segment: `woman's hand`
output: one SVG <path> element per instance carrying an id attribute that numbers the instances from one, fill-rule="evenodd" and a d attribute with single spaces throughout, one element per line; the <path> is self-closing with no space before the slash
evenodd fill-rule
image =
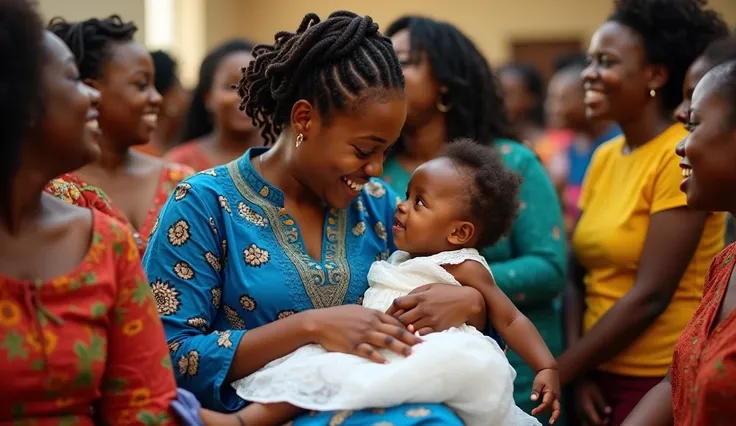
<path id="1" fill-rule="evenodd" d="M 405 326 L 395 318 L 383 312 L 355 305 L 347 305 L 308 311 L 307 328 L 309 334 L 314 336 L 313 341 L 319 344 L 329 351 L 354 354 L 379 363 L 386 363 L 385 358 L 380 354 L 379 349 L 388 349 L 398 354 L 406 356 L 410 354 L 412 346 L 421 342 L 420 338 L 409 332 Z"/>
<path id="2" fill-rule="evenodd" d="M 588 425 L 595 426 L 608 424 L 610 422 L 611 410 L 604 398 L 599 386 L 591 380 L 584 378 L 575 383 L 575 390 L 576 404 L 580 419 L 584 425 Z"/>
<path id="3" fill-rule="evenodd" d="M 445 284 L 429 284 L 417 288 L 408 295 L 396 299 L 386 313 L 396 318 L 412 332 L 417 332 L 420 336 L 435 332 L 445 331 L 450 328 L 459 326 L 466 323 L 477 314 L 483 312 L 485 308 L 485 302 L 480 292 L 472 288 Z"/>
<path id="4" fill-rule="evenodd" d="M 560 414 L 561 408 L 560 399 L 560 385 L 559 376 L 557 370 L 550 368 L 539 370 L 533 382 L 531 400 L 537 401 L 541 398 L 541 404 L 532 410 L 531 414 L 535 416 L 550 409 L 553 411 L 549 421 L 550 424 L 554 424 Z"/>

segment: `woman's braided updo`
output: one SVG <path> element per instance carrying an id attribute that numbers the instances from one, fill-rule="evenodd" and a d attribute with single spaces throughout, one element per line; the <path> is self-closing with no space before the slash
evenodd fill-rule
<path id="1" fill-rule="evenodd" d="M 243 77 L 237 86 L 238 92 L 242 99 L 240 108 L 253 118 L 254 124 L 260 128 L 266 144 L 273 144 L 289 119 L 292 106 L 300 99 L 315 102 L 321 114 L 325 115 L 332 109 L 340 111 L 358 106 L 353 102 L 362 99 L 368 89 L 379 89 L 369 94 L 376 96 L 385 96 L 385 89 L 403 91 L 404 83 L 403 74 L 390 39 L 378 32 L 378 25 L 369 17 L 363 17 L 347 11 L 339 11 L 331 14 L 324 22 L 314 13 L 307 14 L 295 33 L 283 31 L 275 34 L 275 43 L 258 45 L 253 50 L 253 60 L 244 71 Z"/>
<path id="2" fill-rule="evenodd" d="M 127 42 L 132 41 L 137 30 L 136 25 L 132 22 L 125 22 L 116 14 L 103 19 L 94 18 L 78 22 L 69 22 L 59 17 L 53 18 L 47 28 L 65 42 L 75 56 L 81 79 L 98 79 L 109 57 L 109 49 L 111 44 L 117 42 Z"/>

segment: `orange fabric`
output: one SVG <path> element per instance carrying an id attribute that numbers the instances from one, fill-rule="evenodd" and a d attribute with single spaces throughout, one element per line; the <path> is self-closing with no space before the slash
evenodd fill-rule
<path id="1" fill-rule="evenodd" d="M 159 180 L 159 186 L 151 207 L 140 229 L 135 229 L 125 215 L 100 188 L 88 184 L 73 174 L 66 174 L 51 181 L 46 187 L 45 191 L 71 204 L 94 209 L 102 212 L 126 224 L 133 236 L 141 255 L 145 252 L 150 235 L 156 225 L 158 214 L 170 195 L 181 181 L 194 174 L 194 170 L 184 165 L 169 163 L 164 163 Z"/>
<path id="2" fill-rule="evenodd" d="M 671 376 L 674 422 L 675 426 L 708 426 L 733 425 L 736 418 L 736 379 L 736 311 L 730 312 L 724 320 L 713 329 L 713 324 L 716 320 L 733 271 L 736 257 L 736 243 L 730 245 L 715 257 L 705 279 L 703 300 L 680 337 L 676 346 L 671 369 Z"/>
<path id="3" fill-rule="evenodd" d="M 0 365 L 0 375 L 4 380 L 0 390 L 0 425 L 26 424 L 38 426 L 87 425 L 102 424 L 92 418 L 92 407 L 96 411 L 95 415 L 111 425 L 174 425 L 178 420 L 170 409 L 170 402 L 176 398 L 176 386 L 163 328 L 133 240 L 123 225 L 106 215 L 93 209 L 93 239 L 87 255 L 75 271 L 48 281 L 26 281 L 0 276 Z"/>
<path id="4" fill-rule="evenodd" d="M 557 130 L 548 129 L 544 133 L 538 140 L 534 142 L 533 147 L 534 151 L 539 157 L 544 166 L 548 168 L 551 160 L 559 153 L 565 151 L 572 143 L 574 139 L 574 133 L 566 130 Z"/>
<path id="5" fill-rule="evenodd" d="M 200 143 L 197 139 L 193 141 L 187 142 L 170 150 L 164 155 L 164 159 L 171 162 L 186 165 L 198 172 L 212 168 L 216 166 L 212 161 L 208 159 L 201 147 Z"/>

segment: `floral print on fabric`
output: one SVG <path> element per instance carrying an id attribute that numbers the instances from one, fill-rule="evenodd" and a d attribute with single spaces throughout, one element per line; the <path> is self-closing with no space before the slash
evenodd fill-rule
<path id="1" fill-rule="evenodd" d="M 716 324 L 724 297 L 727 292 L 736 261 L 736 243 L 728 246 L 715 257 L 705 278 L 704 287 L 704 295 L 700 305 L 676 344 L 670 373 L 672 388 L 674 425 L 704 426 L 732 424 L 736 413 L 736 407 L 733 403 L 733 397 L 736 393 L 736 383 L 733 378 L 736 373 L 736 312 L 727 313 L 720 324 Z"/>
<path id="2" fill-rule="evenodd" d="M 176 396 L 176 387 L 161 322 L 157 314 L 155 301 L 141 267 L 137 249 L 132 237 L 121 223 L 98 211 L 94 211 L 93 243 L 81 265 L 68 275 L 45 281 L 28 282 L 0 276 L 0 365 L 0 373 L 7 381 L 0 388 L 0 424 L 32 424 L 41 426 L 94 425 L 90 412 L 93 406 L 108 424 L 159 425 L 176 424 L 168 405 Z"/>
<path id="3" fill-rule="evenodd" d="M 144 222 L 139 229 L 135 229 L 126 216 L 99 187 L 90 185 L 74 174 L 66 174 L 51 181 L 45 188 L 46 192 L 68 203 L 97 210 L 116 219 L 127 226 L 132 235 L 141 256 L 145 251 L 151 233 L 155 231 L 158 226 L 158 213 L 172 192 L 175 192 L 175 198 L 181 200 L 185 198 L 189 189 L 186 184 L 179 186 L 180 182 L 195 173 L 191 168 L 177 164 L 165 163 L 162 169 L 159 180 L 159 186 L 149 211 Z"/>

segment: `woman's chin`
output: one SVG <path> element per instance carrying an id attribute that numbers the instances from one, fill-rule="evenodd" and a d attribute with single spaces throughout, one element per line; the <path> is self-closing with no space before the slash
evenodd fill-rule
<path id="1" fill-rule="evenodd" d="M 99 138 L 88 135 L 85 135 L 83 140 L 84 146 L 80 148 L 84 150 L 80 152 L 84 153 L 80 156 L 85 165 L 97 161 L 101 157 L 102 153 L 101 147 L 99 143 Z"/>
<path id="2" fill-rule="evenodd" d="M 687 204 L 688 208 L 698 211 L 719 211 L 722 209 L 720 207 L 704 199 L 698 195 L 697 191 L 694 191 L 693 188 L 688 188 L 686 195 Z"/>
<path id="3" fill-rule="evenodd" d="M 585 110 L 585 116 L 587 120 L 592 120 L 605 121 L 612 120 L 610 110 L 607 105 L 599 104 L 595 104 L 593 105 L 586 105 Z"/>

